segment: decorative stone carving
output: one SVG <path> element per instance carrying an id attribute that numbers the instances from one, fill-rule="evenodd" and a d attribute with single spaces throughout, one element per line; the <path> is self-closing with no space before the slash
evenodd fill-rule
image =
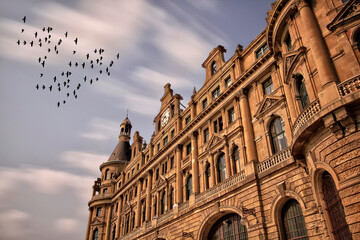
<path id="1" fill-rule="evenodd" d="M 284 99 L 282 97 L 272 96 L 266 96 L 262 101 L 255 115 L 256 118 L 260 118 L 259 117 L 267 112 L 280 102 L 280 101 Z"/>
<path id="2" fill-rule="evenodd" d="M 360 13 L 360 0 L 358 0 L 351 3 L 351 1 L 350 1 L 346 4 L 344 6 L 330 24 L 326 25 L 329 30 L 334 30 L 339 26 L 340 26 L 349 21 L 356 20 L 355 16 L 359 15 Z"/>

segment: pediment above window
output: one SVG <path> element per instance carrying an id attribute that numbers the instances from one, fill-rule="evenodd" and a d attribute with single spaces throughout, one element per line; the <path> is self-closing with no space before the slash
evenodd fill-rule
<path id="1" fill-rule="evenodd" d="M 332 31 L 336 29 L 336 28 L 340 26 L 348 23 L 352 21 L 357 20 L 360 18 L 360 0 L 349 0 L 343 7 L 336 16 L 331 23 L 327 25 L 327 28 Z"/>
<path id="2" fill-rule="evenodd" d="M 289 84 L 292 74 L 295 68 L 301 58 L 301 56 L 305 53 L 306 49 L 305 47 L 300 47 L 298 50 L 290 52 L 284 55 L 284 82 L 285 84 Z"/>
<path id="3" fill-rule="evenodd" d="M 262 116 L 267 113 L 280 103 L 284 99 L 283 97 L 273 96 L 266 96 L 262 101 L 255 115 L 255 118 L 258 118 Z"/>
<path id="4" fill-rule="evenodd" d="M 214 148 L 220 145 L 221 145 L 222 141 L 223 143 L 224 137 L 222 137 L 222 136 L 218 134 L 214 134 L 211 138 L 208 145 L 206 150 L 209 150 Z"/>
<path id="5" fill-rule="evenodd" d="M 104 221 L 100 221 L 99 218 L 98 219 L 97 217 L 93 219 L 91 223 L 91 225 L 96 226 L 106 225 L 105 224 L 105 222 Z"/>

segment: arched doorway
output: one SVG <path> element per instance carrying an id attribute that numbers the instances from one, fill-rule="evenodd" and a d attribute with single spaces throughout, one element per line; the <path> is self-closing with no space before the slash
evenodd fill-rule
<path id="1" fill-rule="evenodd" d="M 247 240 L 248 238 L 247 231 L 245 226 L 241 224 L 241 218 L 238 214 L 234 213 L 233 213 L 225 215 L 215 222 L 215 223 L 211 228 L 208 235 L 208 240 L 221 240 L 225 239 L 232 240 Z"/>

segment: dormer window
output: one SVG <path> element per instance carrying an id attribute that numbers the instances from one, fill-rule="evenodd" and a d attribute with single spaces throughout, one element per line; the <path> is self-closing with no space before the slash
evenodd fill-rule
<path id="1" fill-rule="evenodd" d="M 256 58 L 259 59 L 263 54 L 264 56 L 264 53 L 268 51 L 268 46 L 266 42 L 265 44 L 260 47 L 261 48 L 257 50 L 256 53 Z"/>
<path id="2" fill-rule="evenodd" d="M 217 71 L 216 67 L 216 63 L 214 60 L 211 65 L 211 75 L 214 75 L 216 72 Z"/>

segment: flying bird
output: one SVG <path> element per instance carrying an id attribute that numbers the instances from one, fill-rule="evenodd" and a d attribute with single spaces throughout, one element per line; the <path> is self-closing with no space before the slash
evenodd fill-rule
<path id="1" fill-rule="evenodd" d="M 45 65 L 45 61 L 44 61 L 41 63 L 44 68 Z"/>
<path id="2" fill-rule="evenodd" d="M 60 51 L 56 50 L 56 54 L 60 53 L 58 52 Z"/>
<path id="3" fill-rule="evenodd" d="M 101 56 L 100 59 L 100 61 L 104 58 Z"/>
<path id="4" fill-rule="evenodd" d="M 91 80 L 90 78 L 90 84 L 94 83 L 93 82 L 92 78 Z"/>
<path id="5" fill-rule="evenodd" d="M 39 57 L 38 61 L 40 64 L 41 60 L 41 57 Z"/>
<path id="6" fill-rule="evenodd" d="M 96 81 L 100 80 L 98 79 L 100 78 L 96 77 Z"/>
<path id="7" fill-rule="evenodd" d="M 17 44 L 20 45 L 20 40 L 19 41 L 18 39 Z"/>
<path id="8" fill-rule="evenodd" d="M 74 50 L 73 53 L 74 54 L 77 52 Z"/>
<path id="9" fill-rule="evenodd" d="M 116 55 L 117 59 L 119 59 L 119 53 Z"/>
<path id="10" fill-rule="evenodd" d="M 58 108 L 60 106 L 60 102 L 58 102 L 57 105 Z"/>
<path id="11" fill-rule="evenodd" d="M 83 78 L 84 80 L 85 83 L 87 78 L 86 76 Z"/>
<path id="12" fill-rule="evenodd" d="M 97 51 L 97 49 L 95 49 L 94 52 L 95 54 Z"/>
<path id="13" fill-rule="evenodd" d="M 75 67 L 79 66 L 78 65 L 77 61 L 76 63 L 75 61 Z"/>
<path id="14" fill-rule="evenodd" d="M 23 20 L 24 24 L 26 21 L 26 16 L 24 16 L 22 20 Z"/>
<path id="15" fill-rule="evenodd" d="M 112 59 L 109 65 L 111 68 L 112 66 L 114 62 L 113 63 Z"/>
<path id="16" fill-rule="evenodd" d="M 71 60 L 68 65 L 71 67 L 72 65 Z"/>
<path id="17" fill-rule="evenodd" d="M 70 94 L 69 93 L 65 94 L 67 95 L 68 98 Z"/>
<path id="18" fill-rule="evenodd" d="M 36 39 L 37 37 L 38 33 L 36 32 L 34 33 L 35 37 Z"/>
<path id="19" fill-rule="evenodd" d="M 109 72 L 109 70 L 107 66 L 106 68 L 106 72 Z"/>
<path id="20" fill-rule="evenodd" d="M 94 67 L 94 65 L 92 63 L 91 66 L 92 70 Z"/>
<path id="21" fill-rule="evenodd" d="M 66 38 L 68 36 L 68 32 L 66 32 L 65 35 Z"/>
<path id="22" fill-rule="evenodd" d="M 36 89 L 39 89 L 39 84 L 37 84 L 36 87 Z"/>
<path id="23" fill-rule="evenodd" d="M 99 73 L 102 74 L 102 70 L 100 70 Z"/>
<path id="24" fill-rule="evenodd" d="M 48 44 L 52 43 L 50 42 L 52 41 L 48 40 Z"/>
<path id="25" fill-rule="evenodd" d="M 61 44 L 62 40 L 63 39 L 59 39 L 58 44 L 59 46 Z"/>
<path id="26" fill-rule="evenodd" d="M 63 100 L 63 104 L 67 103 L 65 102 L 67 101 Z"/>
<path id="27" fill-rule="evenodd" d="M 40 77 L 43 77 L 43 73 L 40 73 Z"/>
<path id="28" fill-rule="evenodd" d="M 51 38 L 51 34 L 49 34 L 48 37 L 49 40 Z"/>
<path id="29" fill-rule="evenodd" d="M 54 81 L 55 83 L 56 81 L 56 77 L 55 75 L 53 79 Z"/>
<path id="30" fill-rule="evenodd" d="M 73 94 L 74 95 L 76 95 L 76 91 L 74 89 Z"/>
<path id="31" fill-rule="evenodd" d="M 76 98 L 74 99 L 77 99 L 77 95 L 73 96 Z"/>
<path id="32" fill-rule="evenodd" d="M 96 59 L 96 63 L 98 64 L 100 60 L 98 59 Z"/>
<path id="33" fill-rule="evenodd" d="M 43 26 L 42 31 L 45 32 L 46 28 L 44 27 Z"/>
<path id="34" fill-rule="evenodd" d="M 40 41 L 39 46 L 42 47 L 42 43 Z"/>
<path id="35" fill-rule="evenodd" d="M 109 75 L 107 76 L 110 76 L 110 72 L 106 73 Z"/>
<path id="36" fill-rule="evenodd" d="M 49 88 L 50 92 L 52 91 L 52 84 Z"/>
<path id="37" fill-rule="evenodd" d="M 46 37 L 44 37 L 44 41 L 47 42 L 48 38 Z"/>
<path id="38" fill-rule="evenodd" d="M 51 32 L 53 28 L 52 27 L 48 27 L 47 30 L 49 34 L 50 30 Z"/>
<path id="39" fill-rule="evenodd" d="M 87 60 L 89 59 L 89 53 L 86 54 Z"/>
<path id="40" fill-rule="evenodd" d="M 81 86 L 80 82 L 77 86 L 77 90 L 79 90 Z"/>
<path id="41" fill-rule="evenodd" d="M 48 48 L 48 52 L 52 51 L 50 50 L 52 49 Z"/>
<path id="42" fill-rule="evenodd" d="M 30 44 L 31 47 L 33 47 L 33 41 L 31 41 Z"/>
<path id="43" fill-rule="evenodd" d="M 24 39 L 23 44 L 24 45 L 26 45 L 26 41 Z"/>
<path id="44" fill-rule="evenodd" d="M 61 75 L 64 76 L 64 72 L 62 72 Z"/>
<path id="45" fill-rule="evenodd" d="M 42 85 L 42 89 L 44 90 L 46 88 L 45 85 Z"/>
<path id="46" fill-rule="evenodd" d="M 68 71 L 67 70 L 66 77 L 68 78 L 72 73 Z"/>
<path id="47" fill-rule="evenodd" d="M 61 87 L 58 87 L 58 91 L 61 91 Z"/>
<path id="48" fill-rule="evenodd" d="M 82 63 L 82 68 L 85 68 L 85 62 Z"/>
<path id="49" fill-rule="evenodd" d="M 24 31 L 24 29 L 21 29 L 21 33 L 25 32 Z"/>
<path id="50" fill-rule="evenodd" d="M 79 43 L 78 42 L 78 38 L 77 38 L 74 40 L 75 44 Z"/>
<path id="51" fill-rule="evenodd" d="M 64 88 L 67 84 L 66 81 L 63 82 Z"/>

